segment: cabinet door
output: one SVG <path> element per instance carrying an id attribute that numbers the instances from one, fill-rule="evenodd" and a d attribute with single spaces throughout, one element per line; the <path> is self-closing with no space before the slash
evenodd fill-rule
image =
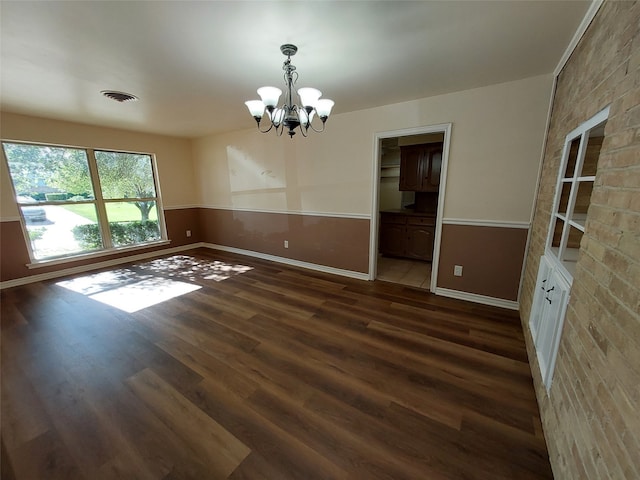
<path id="1" fill-rule="evenodd" d="M 549 278 L 544 294 L 544 306 L 539 323 L 538 333 L 535 344 L 539 363 L 544 384 L 549 391 L 556 359 L 565 315 L 569 297 L 570 286 L 558 269 L 554 268 Z"/>
<path id="2" fill-rule="evenodd" d="M 422 182 L 424 162 L 424 149 L 419 147 L 410 146 L 410 147 L 401 147 L 401 160 L 400 171 L 399 190 L 404 191 L 420 191 Z"/>
<path id="3" fill-rule="evenodd" d="M 403 256 L 405 251 L 405 246 L 406 228 L 404 224 L 382 223 L 380 227 L 380 238 L 379 251 L 383 254 L 395 256 Z"/>
<path id="4" fill-rule="evenodd" d="M 546 286 L 552 282 L 550 278 L 552 271 L 552 265 L 544 254 L 540 259 L 538 274 L 535 286 L 535 290 L 531 313 L 529 322 L 533 340 L 536 345 L 542 316 L 547 302 L 545 298 L 547 289 L 551 287 Z"/>
<path id="5" fill-rule="evenodd" d="M 425 154 L 426 162 L 426 168 L 423 168 L 423 178 L 421 186 L 421 191 L 430 192 L 436 192 L 439 190 L 439 186 L 442 163 L 442 147 L 433 147 Z"/>
<path id="6" fill-rule="evenodd" d="M 414 225 L 407 225 L 407 241 L 406 256 L 410 258 L 425 260 L 432 260 L 433 256 L 434 236 L 434 227 L 429 227 Z"/>

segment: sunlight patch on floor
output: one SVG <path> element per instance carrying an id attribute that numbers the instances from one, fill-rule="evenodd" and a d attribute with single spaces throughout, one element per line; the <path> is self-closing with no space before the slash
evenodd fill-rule
<path id="1" fill-rule="evenodd" d="M 253 267 L 239 264 L 231 264 L 221 261 L 215 260 L 205 261 L 190 256 L 180 255 L 158 259 L 138 265 L 139 268 L 153 272 L 160 272 L 164 275 L 172 276 L 176 276 L 193 280 L 199 279 L 221 281 L 231 277 L 235 275 L 244 273 L 253 269 Z"/>
<path id="2" fill-rule="evenodd" d="M 202 288 L 199 284 L 187 283 L 199 280 L 213 280 L 218 282 L 254 269 L 253 267 L 214 260 L 206 261 L 183 255 L 172 256 L 134 265 L 130 268 L 123 268 L 79 277 L 56 283 L 58 285 L 129 313 L 135 312 Z"/>
<path id="3" fill-rule="evenodd" d="M 113 282 L 113 272 L 106 272 L 98 274 L 67 281 L 59 282 L 58 285 L 85 295 L 92 299 L 114 307 L 129 313 L 132 313 L 201 288 L 201 286 L 160 277 L 144 276 L 135 280 L 131 277 L 118 285 Z M 123 275 L 118 275 L 121 279 Z"/>

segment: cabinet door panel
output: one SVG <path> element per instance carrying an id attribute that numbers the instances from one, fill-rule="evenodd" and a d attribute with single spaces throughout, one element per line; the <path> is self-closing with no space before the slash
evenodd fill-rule
<path id="1" fill-rule="evenodd" d="M 533 341 L 537 345 L 541 319 L 547 302 L 546 298 L 546 290 L 551 287 L 546 285 L 551 283 L 550 278 L 552 271 L 552 266 L 546 256 L 542 256 L 540 260 L 538 274 L 535 286 L 535 290 L 530 319 L 530 325 Z"/>
<path id="2" fill-rule="evenodd" d="M 382 224 L 380 228 L 380 242 L 379 249 L 381 253 L 389 255 L 399 256 L 403 256 L 405 252 L 406 228 L 404 225 L 396 224 Z"/>
<path id="3" fill-rule="evenodd" d="M 432 227 L 414 226 L 410 225 L 406 227 L 407 229 L 407 243 L 406 256 L 412 258 L 424 260 L 432 260 L 433 255 L 434 235 L 434 228 Z"/>
<path id="4" fill-rule="evenodd" d="M 568 301 L 570 287 L 558 271 L 555 270 L 551 278 L 552 282 L 550 289 L 546 292 L 545 299 L 547 303 L 545 312 L 540 325 L 540 331 L 537 348 L 537 353 L 543 379 L 547 389 L 550 389 L 557 354 Z"/>
<path id="5" fill-rule="evenodd" d="M 401 162 L 400 171 L 399 190 L 404 191 L 420 191 L 423 173 L 424 153 L 422 149 L 411 147 L 407 148 L 402 148 L 401 153 Z"/>
<path id="6" fill-rule="evenodd" d="M 429 170 L 428 175 L 423 182 L 423 191 L 438 191 L 439 187 L 441 170 L 442 164 L 442 149 L 436 149 L 438 150 L 431 151 L 429 155 Z"/>
<path id="7" fill-rule="evenodd" d="M 542 378 L 548 392 L 550 388 L 567 306 L 569 299 L 570 285 L 561 272 L 559 266 L 545 255 L 541 258 L 530 319 L 530 325 Z"/>

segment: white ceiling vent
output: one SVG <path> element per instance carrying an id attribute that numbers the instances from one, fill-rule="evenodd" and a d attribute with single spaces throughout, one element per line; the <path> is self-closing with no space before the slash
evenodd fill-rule
<path id="1" fill-rule="evenodd" d="M 104 90 L 100 92 L 106 97 L 116 101 L 121 102 L 137 101 L 139 99 L 136 96 L 128 93 L 110 90 Z"/>

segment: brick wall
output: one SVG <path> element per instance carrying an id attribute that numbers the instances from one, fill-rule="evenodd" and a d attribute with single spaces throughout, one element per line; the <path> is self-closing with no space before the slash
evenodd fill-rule
<path id="1" fill-rule="evenodd" d="M 640 2 L 605 1 L 558 78 L 535 213 L 521 297 L 521 314 L 554 475 L 559 479 L 639 479 L 640 473 Z M 566 134 L 610 104 L 611 108 L 607 124 L 586 226 L 566 317 L 551 391 L 548 396 L 542 384 L 529 330 L 528 323 L 539 259 L 543 254 L 564 140 Z"/>

